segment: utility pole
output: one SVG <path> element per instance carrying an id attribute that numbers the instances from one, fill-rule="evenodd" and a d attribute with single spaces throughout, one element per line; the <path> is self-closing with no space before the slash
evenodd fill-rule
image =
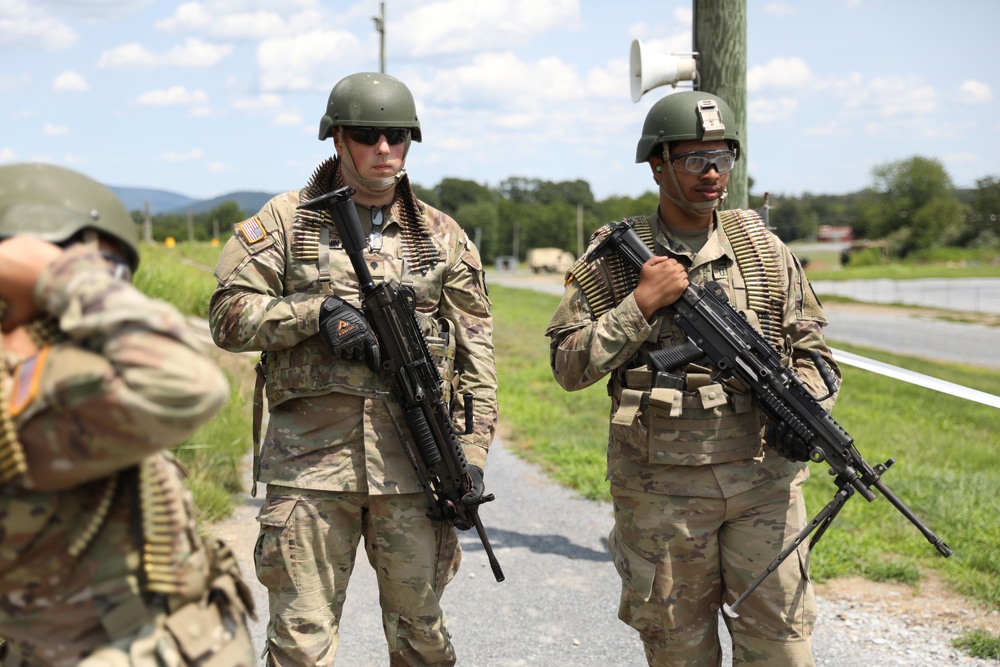
<path id="1" fill-rule="evenodd" d="M 149 201 L 144 202 L 144 241 L 148 243 L 153 243 L 152 231 L 150 207 Z"/>
<path id="2" fill-rule="evenodd" d="M 380 2 L 380 14 L 377 16 L 371 17 L 375 25 L 375 30 L 380 34 L 380 56 L 379 60 L 380 64 L 380 73 L 385 73 L 385 35 L 386 31 L 385 12 L 385 2 Z"/>
<path id="3" fill-rule="evenodd" d="M 744 209 L 748 207 L 748 142 L 746 116 L 746 81 L 747 57 L 746 0 L 693 0 L 693 48 L 699 55 L 698 63 L 699 89 L 714 94 L 726 101 L 735 115 L 741 147 L 741 154 L 730 175 L 727 198 L 719 207 L 727 209 Z"/>

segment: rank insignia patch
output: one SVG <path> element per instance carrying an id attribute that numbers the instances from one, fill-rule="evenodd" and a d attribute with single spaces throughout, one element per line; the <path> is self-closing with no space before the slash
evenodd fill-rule
<path id="1" fill-rule="evenodd" d="M 239 231 L 250 245 L 260 241 L 266 236 L 258 217 L 253 217 L 239 225 Z"/>

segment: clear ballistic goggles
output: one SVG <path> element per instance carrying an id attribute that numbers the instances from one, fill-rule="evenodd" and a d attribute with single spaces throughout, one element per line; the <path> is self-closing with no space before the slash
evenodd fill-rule
<path id="1" fill-rule="evenodd" d="M 729 150 L 715 150 L 713 151 L 693 151 L 669 155 L 670 162 L 678 166 L 684 171 L 693 174 L 704 175 L 712 165 L 720 175 L 729 173 L 735 164 L 736 156 L 734 152 Z"/>
<path id="2" fill-rule="evenodd" d="M 348 136 L 354 141 L 358 143 L 371 146 L 377 144 L 382 136 L 385 136 L 389 145 L 397 145 L 403 143 L 406 139 L 409 132 L 409 128 L 387 128 L 365 127 L 350 127 L 345 129 Z"/>

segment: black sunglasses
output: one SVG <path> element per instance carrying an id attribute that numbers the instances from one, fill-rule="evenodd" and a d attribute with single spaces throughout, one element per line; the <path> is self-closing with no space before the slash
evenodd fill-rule
<path id="1" fill-rule="evenodd" d="M 409 132 L 409 128 L 387 128 L 365 127 L 353 127 L 349 128 L 345 128 L 348 136 L 354 141 L 358 143 L 371 146 L 377 144 L 383 135 L 386 137 L 387 142 L 391 145 L 397 145 L 403 143 L 406 139 Z"/>

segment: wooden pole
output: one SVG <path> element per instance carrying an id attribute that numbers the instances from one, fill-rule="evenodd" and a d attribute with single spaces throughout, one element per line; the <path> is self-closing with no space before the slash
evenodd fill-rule
<path id="1" fill-rule="evenodd" d="M 741 155 L 730 175 L 727 198 L 719 207 L 726 209 L 748 208 L 748 178 L 747 165 L 750 152 L 747 132 L 746 113 L 746 81 L 747 59 L 746 0 L 693 0 L 694 19 L 693 34 L 694 49 L 698 54 L 698 89 L 714 94 L 726 101 L 736 118 L 741 146 Z"/>

